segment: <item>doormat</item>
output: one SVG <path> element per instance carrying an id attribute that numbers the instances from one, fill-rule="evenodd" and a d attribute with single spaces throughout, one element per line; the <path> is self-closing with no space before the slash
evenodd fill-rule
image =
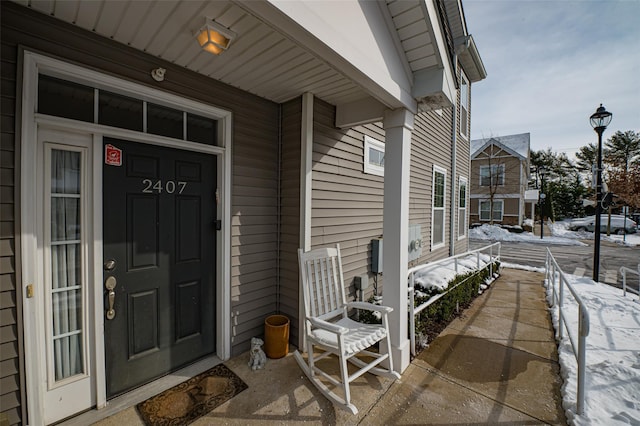
<path id="1" fill-rule="evenodd" d="M 137 405 L 137 409 L 147 426 L 183 425 L 188 424 L 230 399 L 248 387 L 240 378 L 223 364 L 219 364 L 209 370 L 155 396 Z"/>

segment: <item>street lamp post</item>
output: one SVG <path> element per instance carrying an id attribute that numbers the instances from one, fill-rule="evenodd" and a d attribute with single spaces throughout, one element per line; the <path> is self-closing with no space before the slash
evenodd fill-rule
<path id="1" fill-rule="evenodd" d="M 602 202 L 602 134 L 612 119 L 612 113 L 609 112 L 600 104 L 595 113 L 590 116 L 590 123 L 598 135 L 597 169 L 596 172 L 596 212 L 594 249 L 593 272 L 593 280 L 599 282 L 600 250 L 600 237 Z"/>
<path id="2" fill-rule="evenodd" d="M 541 232 L 541 239 L 543 239 L 544 233 L 544 211 L 546 195 L 544 192 L 544 178 L 546 171 L 545 166 L 538 166 L 538 173 L 541 179 L 541 183 L 540 204 Z"/>

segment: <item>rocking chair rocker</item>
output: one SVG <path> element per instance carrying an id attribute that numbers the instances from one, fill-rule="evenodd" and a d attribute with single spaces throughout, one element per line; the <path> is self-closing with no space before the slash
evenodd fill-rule
<path id="1" fill-rule="evenodd" d="M 305 311 L 305 323 L 304 330 L 306 341 L 307 362 L 297 350 L 294 355 L 302 370 L 323 395 L 340 407 L 357 415 L 358 409 L 350 402 L 350 383 L 365 373 L 369 372 L 394 379 L 400 378 L 399 374 L 394 372 L 390 346 L 387 316 L 391 308 L 364 302 L 346 302 L 339 244 L 334 248 L 316 249 L 305 253 L 302 249 L 298 250 L 299 263 L 302 282 Z M 366 324 L 355 321 L 348 317 L 348 309 L 362 309 L 380 312 L 383 324 Z M 319 368 L 315 362 L 335 354 L 340 361 L 340 378 L 336 379 Z M 339 396 L 320 380 L 319 375 L 334 385 L 341 387 L 344 397 Z M 366 350 L 380 340 L 386 340 L 379 353 Z M 360 369 L 349 376 L 347 366 L 347 360 Z M 314 345 L 322 350 L 322 354 L 314 355 Z M 388 369 L 378 365 L 388 359 Z M 366 360 L 357 357 L 357 355 L 367 356 Z"/>

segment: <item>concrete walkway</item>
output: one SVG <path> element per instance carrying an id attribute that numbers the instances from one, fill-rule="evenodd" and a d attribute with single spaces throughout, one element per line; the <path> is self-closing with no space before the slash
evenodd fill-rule
<path id="1" fill-rule="evenodd" d="M 224 363 L 248 384 L 249 388 L 192 424 L 201 426 L 217 424 L 240 425 L 263 424 L 374 425 L 404 424 L 439 425 L 483 424 L 566 424 L 561 406 L 559 369 L 554 334 L 544 298 L 543 274 L 504 269 L 501 277 L 459 318 L 455 320 L 415 359 L 399 380 L 394 382 L 367 374 L 352 383 L 352 400 L 360 411 L 356 416 L 336 408 L 322 396 L 301 372 L 291 354 L 279 360 L 269 360 L 265 369 L 253 372 L 247 367 L 248 355 L 238 356 Z M 143 425 L 134 407 L 98 423 L 103 426 Z"/>

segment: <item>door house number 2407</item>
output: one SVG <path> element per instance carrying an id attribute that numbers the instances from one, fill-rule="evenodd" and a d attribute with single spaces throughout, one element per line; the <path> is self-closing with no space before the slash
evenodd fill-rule
<path id="1" fill-rule="evenodd" d="M 169 194 L 177 193 L 182 194 L 188 183 L 184 181 L 178 181 L 168 180 L 164 182 L 162 180 L 158 180 L 154 182 L 150 179 L 143 179 L 142 182 L 144 186 L 142 193 L 162 193 L 163 191 Z"/>

